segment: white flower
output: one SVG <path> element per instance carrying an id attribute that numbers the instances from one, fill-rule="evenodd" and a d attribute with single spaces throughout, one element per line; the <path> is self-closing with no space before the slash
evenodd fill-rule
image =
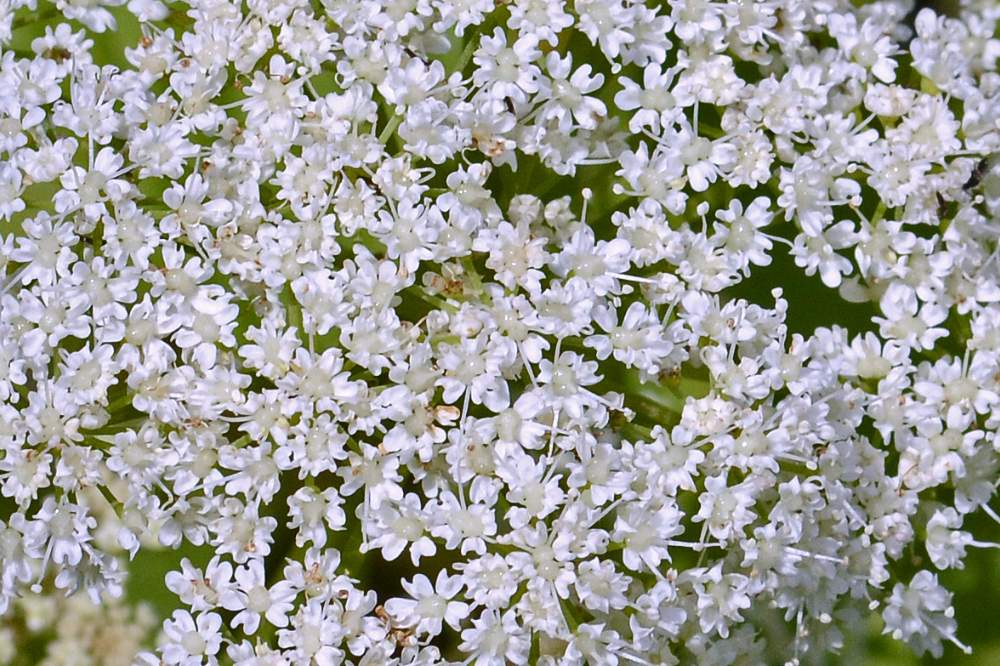
<path id="1" fill-rule="evenodd" d="M 285 627 L 288 623 L 287 615 L 295 606 L 291 603 L 297 595 L 292 585 L 285 580 L 267 588 L 264 572 L 264 562 L 260 559 L 252 559 L 246 565 L 235 570 L 235 586 L 220 598 L 221 604 L 226 610 L 237 612 L 230 623 L 234 627 L 242 626 L 244 631 L 249 634 L 255 633 L 263 614 L 268 622 L 277 627 Z"/>
<path id="2" fill-rule="evenodd" d="M 431 530 L 432 535 L 444 540 L 444 547 L 450 550 L 458 547 L 463 555 L 471 551 L 481 555 L 486 552 L 486 539 L 496 534 L 497 526 L 492 507 L 479 503 L 466 506 L 464 500 L 460 501 L 454 494 L 449 492 L 442 495 L 434 512 L 435 523 Z"/>
<path id="3" fill-rule="evenodd" d="M 170 571 L 165 578 L 166 586 L 194 611 L 199 612 L 207 611 L 219 607 L 223 597 L 231 592 L 233 585 L 232 581 L 233 567 L 229 562 L 222 561 L 217 556 L 212 558 L 206 566 L 204 572 L 196 567 L 185 557 L 180 561 L 181 571 Z"/>
<path id="4" fill-rule="evenodd" d="M 610 356 L 630 367 L 638 367 L 653 375 L 658 368 L 658 362 L 672 351 L 673 345 L 666 335 L 655 312 L 650 310 L 642 303 L 637 301 L 631 304 L 619 323 L 610 309 L 598 309 L 595 314 L 595 322 L 607 333 L 590 336 L 583 343 L 594 349 L 598 359 L 603 360 Z"/>
<path id="5" fill-rule="evenodd" d="M 464 339 L 459 347 L 448 345 L 445 352 L 441 357 L 440 363 L 446 374 L 436 382 L 444 389 L 444 400 L 452 404 L 465 394 L 474 404 L 483 404 L 496 413 L 509 406 L 509 388 L 501 373 L 502 368 L 509 363 L 506 351 L 502 347 L 490 349 L 487 337 L 481 334 L 471 338 Z"/>
<path id="6" fill-rule="evenodd" d="M 422 557 L 429 557 L 437 553 L 437 547 L 427 533 L 430 515 L 420 506 L 420 497 L 409 492 L 398 505 L 394 506 L 387 503 L 380 505 L 378 512 L 378 523 L 373 530 L 377 535 L 369 541 L 368 548 L 380 548 L 382 556 L 387 561 L 394 561 L 404 550 L 408 550 L 414 566 L 418 566 Z"/>
<path id="7" fill-rule="evenodd" d="M 851 262 L 846 258 L 836 253 L 836 250 L 848 247 L 853 239 L 853 225 L 847 221 L 842 221 L 815 235 L 803 233 L 796 236 L 791 252 L 797 266 L 804 268 L 806 275 L 813 275 L 818 272 L 825 286 L 833 288 L 839 286 L 844 276 L 850 275 L 853 269 Z"/>
<path id="8" fill-rule="evenodd" d="M 717 631 L 721 637 L 728 637 L 730 623 L 742 619 L 741 611 L 750 607 L 750 599 L 747 593 L 748 578 L 742 574 L 722 573 L 721 563 L 707 570 L 691 571 L 692 588 L 697 596 L 697 608 L 701 630 L 707 633 Z"/>
<path id="9" fill-rule="evenodd" d="M 456 630 L 468 614 L 468 604 L 452 600 L 462 587 L 462 578 L 458 576 L 450 576 L 442 569 L 433 584 L 424 574 L 417 574 L 412 581 L 403 581 L 403 588 L 412 599 L 392 598 L 386 604 L 386 609 L 403 627 L 413 627 L 415 632 L 436 637 L 441 631 L 443 621 Z"/>
<path id="10" fill-rule="evenodd" d="M 163 629 L 167 642 L 163 650 L 164 663 L 185 666 L 194 666 L 206 663 L 217 663 L 214 657 L 218 652 L 223 641 L 220 631 L 222 620 L 218 613 L 202 613 L 195 617 L 184 611 L 178 610 L 173 612 L 171 619 L 164 621 Z"/>
<path id="11" fill-rule="evenodd" d="M 485 611 L 472 621 L 472 626 L 462 631 L 462 642 L 458 648 L 473 656 L 471 663 L 477 666 L 500 666 L 509 661 L 517 663 L 523 662 L 528 656 L 530 643 L 524 631 L 517 623 L 515 614 L 512 610 L 502 614 L 493 611 Z"/>
<path id="12" fill-rule="evenodd" d="M 603 102 L 596 98 L 588 95 L 598 90 L 603 85 L 604 77 L 599 73 L 591 75 L 592 67 L 586 63 L 573 71 L 571 54 L 562 59 L 557 52 L 553 51 L 546 56 L 546 71 L 552 82 L 547 81 L 540 95 L 550 96 L 550 100 L 542 109 L 539 116 L 543 122 L 554 118 L 562 131 L 569 131 L 575 124 L 585 129 L 595 129 L 598 121 L 606 116 L 607 111 Z"/>
<path id="13" fill-rule="evenodd" d="M 591 43 L 599 45 L 606 58 L 613 62 L 620 54 L 623 46 L 632 43 L 635 39 L 631 31 L 634 24 L 634 16 L 633 5 L 626 5 L 620 1 L 606 2 L 599 0 L 587 0 L 575 6 L 579 19 L 578 28 L 587 36 Z"/>
<path id="14" fill-rule="evenodd" d="M 670 557 L 667 545 L 671 537 L 681 534 L 684 530 L 680 523 L 680 514 L 676 507 L 667 504 L 655 511 L 648 511 L 636 505 L 626 505 L 626 509 L 618 513 L 611 539 L 623 544 L 623 564 L 633 571 L 654 570 L 658 569 L 661 561 Z"/>
<path id="15" fill-rule="evenodd" d="M 969 549 L 997 547 L 974 533 L 991 508 L 1000 460 L 1000 298 L 997 13 L 989 3 L 961 2 L 947 18 L 923 9 L 908 30 L 899 3 L 580 0 L 341 2 L 198 0 L 182 10 L 157 0 L 0 0 L 0 122 L 0 491 L 14 513 L 0 524 L 0 611 L 6 624 L 32 631 L 0 633 L 0 651 L 58 660 L 257 666 L 361 664 L 654 663 L 789 660 L 837 651 L 853 621 L 881 611 L 887 633 L 924 652 L 957 640 L 950 593 L 927 571 L 910 575 L 889 563 L 923 552 L 934 568 L 963 568 Z M 177 604 L 154 651 L 133 656 L 142 630 L 119 641 L 114 596 L 153 545 L 178 561 L 163 582 Z M 101 609 L 81 624 L 71 595 L 79 588 Z M 135 45 L 103 38 L 120 24 Z"/>
<path id="16" fill-rule="evenodd" d="M 494 99 L 510 98 L 518 103 L 526 102 L 528 94 L 537 92 L 539 88 L 538 80 L 541 73 L 539 67 L 533 63 L 540 55 L 537 45 L 539 40 L 532 35 L 525 35 L 510 45 L 503 30 L 496 28 L 491 36 L 483 37 L 479 48 L 472 59 L 477 66 L 473 79 L 476 86 L 484 87 Z"/>
<path id="17" fill-rule="evenodd" d="M 940 657 L 942 653 L 941 638 L 950 640 L 965 652 L 971 651 L 955 637 L 956 624 L 951 605 L 951 594 L 938 584 L 936 575 L 922 569 L 913 577 L 908 585 L 897 583 L 882 613 L 885 624 L 884 633 L 888 633 L 898 640 L 905 640 L 920 654 L 928 650 L 934 657 Z"/>
<path id="18" fill-rule="evenodd" d="M 865 70 L 870 69 L 877 78 L 886 83 L 894 82 L 897 62 L 890 57 L 893 47 L 892 39 L 883 32 L 874 20 L 870 19 L 858 26 L 856 17 L 852 14 L 833 14 L 828 21 L 831 33 L 837 40 L 839 46 L 851 60 Z"/>
<path id="19" fill-rule="evenodd" d="M 24 191 L 22 172 L 17 168 L 9 164 L 5 164 L 0 167 L 0 218 L 8 222 L 15 214 L 25 210 L 25 203 L 21 196 Z"/>

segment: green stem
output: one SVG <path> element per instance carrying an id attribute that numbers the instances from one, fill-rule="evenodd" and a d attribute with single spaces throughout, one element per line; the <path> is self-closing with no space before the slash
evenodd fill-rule
<path id="1" fill-rule="evenodd" d="M 111 445 L 110 443 L 92 436 L 84 436 L 83 443 L 92 448 L 100 449 L 104 449 Z"/>
<path id="2" fill-rule="evenodd" d="M 132 403 L 133 395 L 127 392 L 125 394 L 112 402 L 107 407 L 107 411 L 112 415 L 124 410 L 126 408 L 132 408 Z"/>
<path id="3" fill-rule="evenodd" d="M 470 34 L 469 39 L 459 57 L 454 70 L 456 72 L 462 72 L 471 60 L 476 49 L 479 47 L 480 43 L 478 32 L 474 32 Z"/>
<path id="4" fill-rule="evenodd" d="M 15 17 L 11 27 L 12 31 L 30 25 L 42 23 L 55 16 L 57 12 L 55 6 L 50 6 L 42 10 L 38 10 L 34 12 L 30 12 L 20 17 Z"/>
<path id="5" fill-rule="evenodd" d="M 651 382 L 635 382 L 634 388 L 641 397 L 669 411 L 680 414 L 686 401 L 664 385 Z"/>
<path id="6" fill-rule="evenodd" d="M 886 211 L 886 204 L 880 200 L 876 209 L 870 221 L 873 227 L 877 226 L 879 222 L 883 219 Z"/>
<path id="7" fill-rule="evenodd" d="M 149 419 L 145 415 L 137 418 L 122 422 L 111 422 L 103 427 L 87 431 L 86 436 L 112 435 L 130 428 L 140 426 Z"/>
<path id="8" fill-rule="evenodd" d="M 652 440 L 652 432 L 650 428 L 634 422 L 628 422 L 621 426 L 622 433 L 623 432 L 633 433 L 644 440 Z"/>
<path id="9" fill-rule="evenodd" d="M 99 254 L 101 250 L 103 242 L 103 224 L 96 224 L 91 236 L 91 244 L 96 255 Z"/>
<path id="10" fill-rule="evenodd" d="M 287 316 L 287 326 L 296 328 L 300 340 L 304 340 L 303 319 L 303 315 L 301 307 L 295 296 L 290 283 L 286 283 L 281 293 L 280 299 L 286 310 Z"/>
<path id="11" fill-rule="evenodd" d="M 248 444 L 251 440 L 250 434 L 246 434 L 231 443 L 234 448 L 239 448 Z"/>
<path id="12" fill-rule="evenodd" d="M 473 289 L 474 293 L 478 294 L 484 292 L 481 278 L 470 256 L 464 256 L 461 261 Z"/>
<path id="13" fill-rule="evenodd" d="M 402 121 L 402 116 L 398 115 L 394 115 L 389 121 L 380 134 L 379 134 L 378 139 L 381 144 L 385 145 L 392 136 Z"/>
<path id="14" fill-rule="evenodd" d="M 575 633 L 579 625 L 578 621 L 573 614 L 570 605 L 566 599 L 559 598 L 559 603 L 564 617 L 571 632 Z"/>
<path id="15" fill-rule="evenodd" d="M 453 313 L 458 311 L 457 307 L 453 305 L 443 298 L 435 294 L 430 293 L 424 288 L 418 285 L 414 285 L 405 289 L 404 293 L 412 294 L 432 307 L 445 310 Z"/>

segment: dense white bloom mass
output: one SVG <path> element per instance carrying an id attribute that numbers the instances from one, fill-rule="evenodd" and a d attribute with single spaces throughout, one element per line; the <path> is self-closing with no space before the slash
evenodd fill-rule
<path id="1" fill-rule="evenodd" d="M 88 591 L 94 602 L 121 593 L 129 559 L 144 549 L 177 549 L 176 566 L 163 583 L 177 598 L 155 649 L 137 657 L 139 664 L 331 665 L 336 664 L 633 664 L 809 662 L 839 648 L 870 612 L 890 636 L 939 657 L 948 642 L 967 650 L 938 570 L 961 568 L 968 550 L 997 545 L 981 532 L 1000 474 L 1000 32 L 1000 4 L 961 0 L 953 17 L 915 10 L 912 0 L 725 0 L 247 0 L 0 0 L 0 613 L 13 613 L 30 590 Z M 132 41 L 121 51 L 109 37 L 115 29 Z"/>

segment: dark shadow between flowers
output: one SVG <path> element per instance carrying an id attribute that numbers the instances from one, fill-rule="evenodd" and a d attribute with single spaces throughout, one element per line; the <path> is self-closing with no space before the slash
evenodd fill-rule
<path id="1" fill-rule="evenodd" d="M 798 333 L 809 337 L 817 328 L 838 325 L 847 329 L 851 337 L 869 331 L 878 330 L 871 317 L 879 315 L 875 303 L 852 303 L 843 299 L 836 290 L 824 285 L 818 274 L 807 276 L 801 267 L 796 266 L 785 245 L 777 243 L 770 253 L 772 263 L 767 266 L 753 266 L 751 276 L 722 292 L 724 300 L 743 298 L 752 303 L 768 303 L 773 301 L 772 290 L 780 287 L 783 291 L 783 296 L 789 303 L 786 319 L 789 334 Z"/>

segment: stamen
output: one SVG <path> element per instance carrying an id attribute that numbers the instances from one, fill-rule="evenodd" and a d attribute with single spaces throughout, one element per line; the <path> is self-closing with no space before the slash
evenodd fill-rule
<path id="1" fill-rule="evenodd" d="M 813 552 L 793 547 L 785 547 L 786 551 L 800 557 L 830 562 L 836 564 L 846 566 L 850 563 L 847 557 L 840 558 Z"/>
<path id="2" fill-rule="evenodd" d="M 465 392 L 459 428 L 460 437 L 459 438 L 461 447 L 465 447 L 465 441 L 466 425 L 471 395 L 471 389 L 467 387 Z M 463 509 L 467 509 L 464 490 L 464 483 L 461 482 L 459 473 L 462 456 L 457 454 L 453 470 L 453 474 L 455 481 L 459 486 L 458 493 L 460 504 Z"/>
<path id="3" fill-rule="evenodd" d="M 980 548 L 1000 548 L 1000 543 L 979 541 L 973 539 L 965 542 L 965 545 Z"/>
<path id="4" fill-rule="evenodd" d="M 984 512 L 997 523 L 1000 523 L 1000 516 L 990 507 L 986 504 L 982 504 L 981 507 Z"/>
<path id="5" fill-rule="evenodd" d="M 667 545 L 675 547 L 688 548 L 697 551 L 703 551 L 709 548 L 721 548 L 725 546 L 725 544 L 721 542 L 706 542 L 700 541 L 696 543 L 674 540 L 673 539 L 664 541 Z"/>
<path id="6" fill-rule="evenodd" d="M 581 223 L 586 226 L 587 220 L 587 212 L 589 203 L 593 196 L 593 191 L 589 188 L 583 188 L 581 193 L 584 200 L 582 208 L 581 217 Z"/>
<path id="7" fill-rule="evenodd" d="M 623 651 L 619 653 L 621 657 L 627 660 L 642 666 L 653 666 L 652 662 L 650 662 L 636 655 L 631 654 Z"/>
<path id="8" fill-rule="evenodd" d="M 860 132 L 876 117 L 876 113 L 871 113 L 857 126 L 852 130 L 851 135 L 854 136 Z"/>
<path id="9" fill-rule="evenodd" d="M 627 274 L 613 272 L 609 272 L 605 275 L 622 280 L 645 284 L 649 284 L 656 285 L 660 283 L 660 281 L 650 278 L 639 276 L 634 276 Z"/>
<path id="10" fill-rule="evenodd" d="M 972 654 L 972 648 L 959 640 L 953 631 L 945 631 L 941 626 L 924 615 L 921 615 L 927 624 L 935 629 L 945 638 L 956 646 L 966 654 Z"/>
<path id="11" fill-rule="evenodd" d="M 15 284 L 20 281 L 22 277 L 30 267 L 30 264 L 27 264 L 16 270 L 10 278 L 0 286 L 0 294 L 7 294 Z"/>

